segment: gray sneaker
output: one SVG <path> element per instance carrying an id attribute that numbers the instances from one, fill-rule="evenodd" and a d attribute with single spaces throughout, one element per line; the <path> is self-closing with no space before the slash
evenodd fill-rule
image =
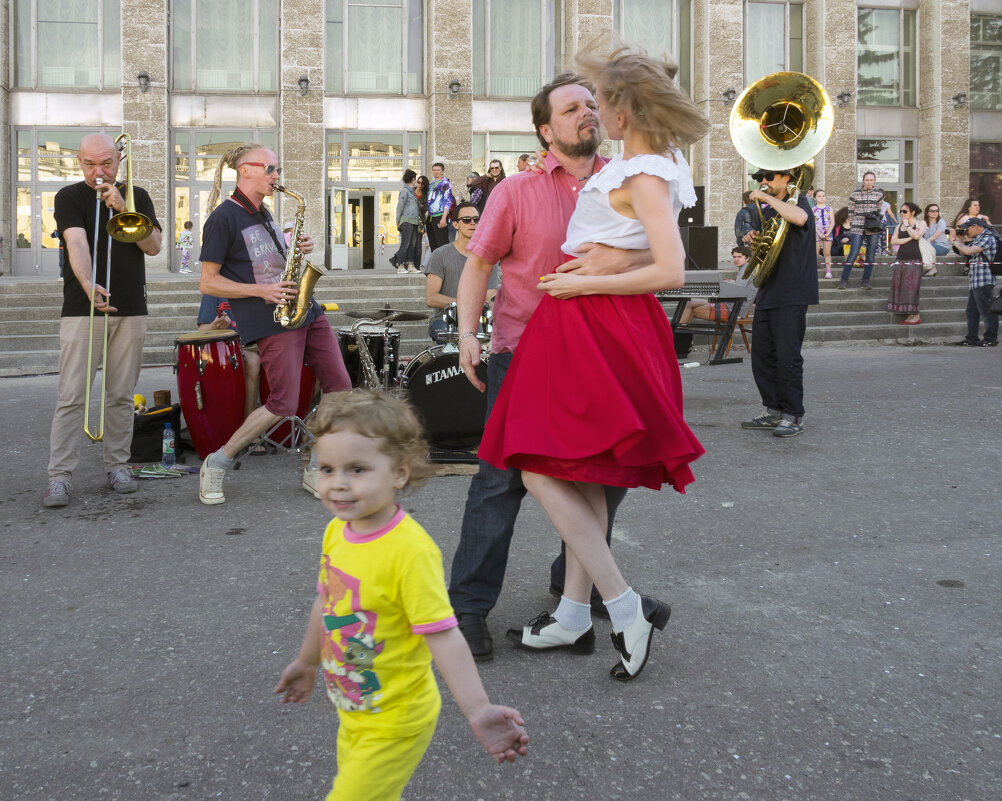
<path id="1" fill-rule="evenodd" d="M 68 480 L 62 479 L 50 479 L 47 489 L 43 497 L 43 505 L 50 508 L 61 507 L 68 505 L 72 488 L 71 484 Z"/>
<path id="2" fill-rule="evenodd" d="M 803 424 L 794 422 L 783 418 L 775 427 L 773 431 L 773 436 L 786 438 L 791 437 L 795 437 L 803 432 Z"/>
<path id="3" fill-rule="evenodd" d="M 741 428 L 748 430 L 771 430 L 776 428 L 782 420 L 782 416 L 767 409 L 756 417 L 751 420 L 741 422 Z"/>
<path id="4" fill-rule="evenodd" d="M 136 492 L 138 488 L 138 484 L 127 467 L 122 467 L 108 473 L 108 484 L 116 493 L 125 494 Z"/>
<path id="5" fill-rule="evenodd" d="M 199 476 L 199 499 L 203 504 L 210 505 L 225 503 L 225 497 L 223 491 L 223 480 L 225 476 L 226 470 L 222 468 L 213 468 L 208 465 L 211 454 L 201 464 Z"/>

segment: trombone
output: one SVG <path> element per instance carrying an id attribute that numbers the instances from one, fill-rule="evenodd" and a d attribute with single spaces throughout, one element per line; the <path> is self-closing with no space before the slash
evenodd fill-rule
<path id="1" fill-rule="evenodd" d="M 105 287 L 110 299 L 111 285 L 111 262 L 112 240 L 127 243 L 134 243 L 146 238 L 152 231 L 153 225 L 150 218 L 136 211 L 133 186 L 131 148 L 131 139 L 127 133 L 123 133 L 115 139 L 117 150 L 125 152 L 126 168 L 126 210 L 110 217 L 106 226 L 107 236 Z M 104 323 L 100 415 L 98 430 L 93 433 L 90 428 L 90 412 L 92 388 L 93 343 L 96 302 L 98 234 L 102 202 L 99 190 L 96 201 L 92 263 L 92 283 L 86 380 L 86 392 L 84 422 L 84 432 L 91 441 L 97 442 L 103 440 L 106 404 L 106 385 L 109 332 L 109 321 L 106 313 Z M 96 183 L 101 184 L 103 179 L 97 178 Z"/>

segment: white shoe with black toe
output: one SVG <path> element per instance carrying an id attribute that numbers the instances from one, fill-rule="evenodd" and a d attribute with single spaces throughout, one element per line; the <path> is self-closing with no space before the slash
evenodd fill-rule
<path id="1" fill-rule="evenodd" d="M 632 623 L 623 632 L 616 632 L 611 635 L 614 646 L 621 656 L 621 661 L 610 670 L 610 676 L 620 681 L 629 681 L 637 677 L 643 669 L 647 661 L 654 629 L 663 630 L 671 616 L 671 606 L 654 598 L 641 595 L 637 613 Z"/>
<path id="2" fill-rule="evenodd" d="M 527 650 L 536 652 L 558 650 L 565 650 L 578 655 L 592 654 L 595 649 L 595 639 L 594 628 L 591 626 L 583 632 L 568 630 L 547 612 L 543 612 L 521 629 L 509 629 L 506 633 L 506 638 L 518 647 Z"/>

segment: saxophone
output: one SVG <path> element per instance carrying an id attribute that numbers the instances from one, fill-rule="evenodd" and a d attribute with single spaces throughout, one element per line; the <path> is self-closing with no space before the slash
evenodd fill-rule
<path id="1" fill-rule="evenodd" d="M 277 305 L 274 314 L 275 321 L 286 328 L 294 329 L 301 325 L 309 310 L 315 285 L 324 272 L 305 259 L 303 253 L 296 247 L 303 228 L 306 206 L 303 196 L 289 190 L 285 186 L 275 185 L 275 190 L 289 195 L 297 201 L 297 209 L 293 228 L 291 234 L 285 270 L 280 280 L 296 282 L 297 294 L 295 300 Z"/>

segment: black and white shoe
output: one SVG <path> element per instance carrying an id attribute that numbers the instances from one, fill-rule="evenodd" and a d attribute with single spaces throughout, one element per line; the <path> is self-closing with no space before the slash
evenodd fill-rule
<path id="1" fill-rule="evenodd" d="M 506 638 L 519 648 L 536 652 L 558 650 L 566 650 L 574 654 L 581 655 L 592 654 L 595 649 L 595 638 L 594 629 L 591 625 L 585 632 L 575 632 L 565 628 L 547 612 L 543 612 L 521 629 L 509 629 L 506 633 Z"/>
<path id="2" fill-rule="evenodd" d="M 663 630 L 671 615 L 671 606 L 650 596 L 640 596 L 640 603 L 634 620 L 623 632 L 615 632 L 611 635 L 613 644 L 621 656 L 621 661 L 610 670 L 610 676 L 620 681 L 629 681 L 637 677 L 646 665 L 654 629 Z"/>

